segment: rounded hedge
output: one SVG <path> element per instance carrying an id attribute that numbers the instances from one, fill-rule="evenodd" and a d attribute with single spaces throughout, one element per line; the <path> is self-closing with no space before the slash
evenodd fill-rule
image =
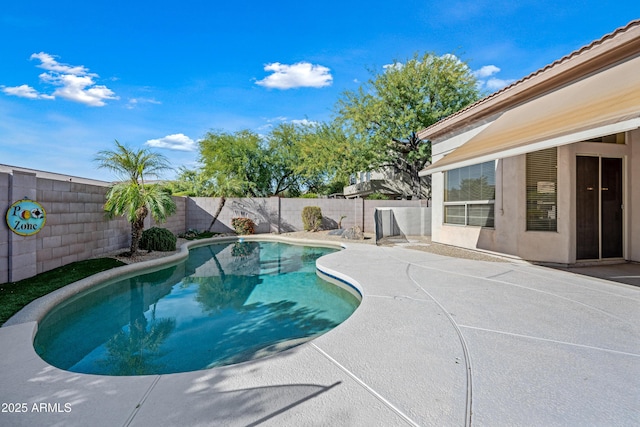
<path id="1" fill-rule="evenodd" d="M 139 248 L 151 251 L 175 251 L 177 239 L 175 235 L 170 231 L 168 229 L 156 227 L 151 228 L 143 231 L 139 244 Z"/>

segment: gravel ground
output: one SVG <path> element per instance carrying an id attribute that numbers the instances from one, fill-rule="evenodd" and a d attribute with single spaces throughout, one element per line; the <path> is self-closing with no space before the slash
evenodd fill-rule
<path id="1" fill-rule="evenodd" d="M 426 236 L 410 236 L 406 238 L 387 238 L 383 239 L 378 243 L 382 246 L 395 246 L 453 257 L 482 261 L 499 262 L 506 262 L 507 260 L 503 258 L 484 253 L 436 243 L 432 243 L 430 237 Z M 307 232 L 303 231 L 282 233 L 281 236 L 299 239 L 318 240 L 323 240 L 364 244 L 376 244 L 373 233 L 365 233 L 365 240 L 348 240 L 344 239 L 340 236 L 330 235 L 330 231 Z M 124 248 L 119 250 L 104 254 L 100 257 L 113 257 L 125 263 L 129 264 L 167 256 L 174 254 L 177 251 L 165 252 L 160 252 L 156 251 L 150 252 L 140 250 L 135 257 L 128 257 L 124 255 L 128 250 L 128 248 Z M 178 238 L 177 244 L 178 248 L 188 240 Z"/>
<path id="2" fill-rule="evenodd" d="M 99 258 L 114 258 L 126 264 L 130 264 L 168 256 L 172 255 L 178 252 L 178 250 L 174 251 L 160 252 L 162 251 L 155 251 L 149 252 L 145 250 L 139 250 L 135 257 L 127 256 L 129 249 L 128 247 L 100 255 Z M 177 240 L 176 248 L 178 248 L 188 240 L 179 238 Z"/>

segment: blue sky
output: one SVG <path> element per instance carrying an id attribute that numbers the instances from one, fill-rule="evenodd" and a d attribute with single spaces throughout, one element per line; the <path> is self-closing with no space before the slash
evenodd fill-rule
<path id="1" fill-rule="evenodd" d="M 254 1 L 216 2 L 203 0 L 86 2 L 33 0 L 3 2 L 0 17 L 0 163 L 110 181 L 115 177 L 97 168 L 92 160 L 98 151 L 112 148 L 115 139 L 133 148 L 149 147 L 167 156 L 174 167 L 193 167 L 198 159 L 197 142 L 209 130 L 235 131 L 247 128 L 263 134 L 280 122 L 331 120 L 336 99 L 346 90 L 353 90 L 393 60 L 403 61 L 418 53 L 454 54 L 468 62 L 488 91 L 496 90 L 640 17 L 640 1 L 484 1 L 388 1 L 262 2 Z"/>

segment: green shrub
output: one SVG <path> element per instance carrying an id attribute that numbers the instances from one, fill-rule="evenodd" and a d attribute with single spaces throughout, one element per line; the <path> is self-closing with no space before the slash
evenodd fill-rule
<path id="1" fill-rule="evenodd" d="M 235 242 L 232 248 L 232 252 L 231 253 L 233 257 L 246 257 L 252 254 L 257 247 L 259 247 L 259 243 L 253 242 Z"/>
<path id="2" fill-rule="evenodd" d="M 196 229 L 190 229 L 186 232 L 178 235 L 178 237 L 183 238 L 187 240 L 193 240 L 209 238 L 213 237 L 220 234 L 221 233 L 207 231 L 203 231 L 201 232 Z"/>
<path id="3" fill-rule="evenodd" d="M 255 225 L 253 221 L 249 218 L 238 217 L 232 219 L 232 225 L 236 233 L 240 235 L 247 235 L 255 233 Z"/>
<path id="4" fill-rule="evenodd" d="M 366 196 L 367 201 L 368 200 L 389 200 L 390 198 L 390 197 L 381 193 L 373 193 Z"/>
<path id="5" fill-rule="evenodd" d="M 170 231 L 164 228 L 154 227 L 143 231 L 139 244 L 139 248 L 151 251 L 175 251 L 177 239 L 175 235 Z"/>
<path id="6" fill-rule="evenodd" d="M 318 231 L 322 223 L 322 215 L 321 208 L 317 206 L 305 206 L 302 211 L 302 219 L 305 232 L 306 231 Z"/>
<path id="7" fill-rule="evenodd" d="M 314 198 L 318 198 L 318 194 L 316 193 L 306 193 L 302 195 L 301 194 L 300 198 L 309 198 L 307 199 Z"/>

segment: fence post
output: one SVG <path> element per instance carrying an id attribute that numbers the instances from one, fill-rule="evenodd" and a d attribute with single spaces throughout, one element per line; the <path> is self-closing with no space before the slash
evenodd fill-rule
<path id="1" fill-rule="evenodd" d="M 280 234 L 281 234 L 281 223 L 282 213 L 281 202 L 281 198 L 282 197 L 278 196 L 278 218 L 277 233 Z"/>

